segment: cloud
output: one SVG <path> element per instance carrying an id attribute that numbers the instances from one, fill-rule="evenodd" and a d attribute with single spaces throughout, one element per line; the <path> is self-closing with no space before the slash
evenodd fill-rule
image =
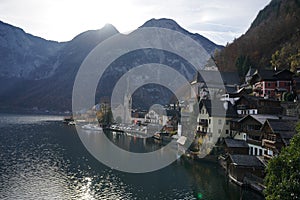
<path id="1" fill-rule="evenodd" d="M 140 26 L 146 21 L 152 18 L 170 18 L 175 20 L 182 26 L 192 32 L 196 32 L 202 34 L 218 44 L 225 44 L 246 31 L 257 14 L 259 10 L 269 3 L 271 0 L 204 0 L 149 0 L 145 1 L 137 0 L 75 0 L 25 0 L 0 0 L 0 20 L 7 22 L 25 29 L 28 32 L 49 39 L 61 41 L 69 40 L 81 32 L 91 29 L 98 29 L 107 23 L 111 23 L 122 32 L 132 30 Z"/>

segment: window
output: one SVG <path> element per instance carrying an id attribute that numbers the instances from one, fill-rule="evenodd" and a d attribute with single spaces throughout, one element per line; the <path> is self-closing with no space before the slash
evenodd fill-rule
<path id="1" fill-rule="evenodd" d="M 218 129 L 218 133 L 221 134 L 221 129 Z"/>
<path id="2" fill-rule="evenodd" d="M 259 156 L 262 156 L 262 149 L 259 149 Z"/>
<path id="3" fill-rule="evenodd" d="M 268 149 L 268 150 L 267 154 L 271 156 L 273 156 L 273 151 Z"/>
<path id="4" fill-rule="evenodd" d="M 229 134 L 229 130 L 226 130 L 226 134 Z"/>
<path id="5" fill-rule="evenodd" d="M 226 120 L 226 125 L 229 125 L 229 120 Z"/>
<path id="6" fill-rule="evenodd" d="M 268 87 L 271 87 L 271 83 L 269 81 L 267 84 Z"/>
<path id="7" fill-rule="evenodd" d="M 222 120 L 220 118 L 218 121 L 219 126 L 220 125 L 222 124 Z"/>
<path id="8" fill-rule="evenodd" d="M 209 119 L 209 124 L 211 124 L 211 119 Z"/>

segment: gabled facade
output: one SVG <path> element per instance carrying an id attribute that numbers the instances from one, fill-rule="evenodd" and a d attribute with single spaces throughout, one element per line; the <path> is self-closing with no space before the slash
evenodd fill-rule
<path id="1" fill-rule="evenodd" d="M 219 136 L 217 137 L 225 138 L 230 136 L 230 125 L 229 121 L 233 118 L 237 116 L 236 112 L 234 108 L 230 102 L 215 101 L 205 100 L 201 100 L 199 104 L 199 114 L 197 120 L 198 125 L 197 126 L 197 135 L 200 136 L 212 136 L 213 134 Z"/>
<path id="2" fill-rule="evenodd" d="M 241 140 L 237 140 L 229 138 L 226 138 L 224 141 L 224 149 L 226 154 L 237 154 L 248 155 L 249 149 L 249 145 L 245 142 L 247 141 Z"/>
<path id="3" fill-rule="evenodd" d="M 265 150 L 263 146 L 262 145 L 262 135 L 261 128 L 264 123 L 267 119 L 279 119 L 279 117 L 275 115 L 264 115 L 259 114 L 255 115 L 248 115 L 238 120 L 232 120 L 231 123 L 231 133 L 233 138 L 238 139 L 242 139 L 244 140 L 248 143 L 249 147 L 249 155 L 262 156 L 264 155 Z"/>
<path id="4" fill-rule="evenodd" d="M 239 78 L 238 74 L 235 72 L 225 72 L 213 71 L 203 70 L 201 71 L 196 73 L 194 80 L 191 82 L 192 88 L 196 93 L 198 97 L 198 99 L 210 99 L 215 100 L 220 98 L 223 94 L 236 92 L 238 89 L 238 85 L 240 81 Z"/>
<path id="5" fill-rule="evenodd" d="M 150 110 L 145 116 L 145 122 L 148 123 L 158 124 L 162 124 L 162 115 L 158 112 L 157 112 L 154 110 Z"/>
<path id="6" fill-rule="evenodd" d="M 262 133 L 262 146 L 266 149 L 264 154 L 265 158 L 269 159 L 270 158 L 279 154 L 282 148 L 288 145 L 291 138 L 294 136 L 295 132 L 295 127 L 296 121 L 277 119 L 268 119 L 264 124 L 261 129 Z"/>
<path id="7" fill-rule="evenodd" d="M 244 95 L 240 97 L 240 99 L 235 102 L 236 109 L 239 116 L 243 116 L 255 114 L 272 114 L 279 115 L 283 113 L 283 109 L 281 106 L 281 102 L 273 99 L 269 99 L 247 95 Z"/>
<path id="8" fill-rule="evenodd" d="M 294 73 L 286 69 L 278 71 L 270 70 L 256 70 L 255 72 L 250 79 L 248 79 L 249 83 L 253 86 L 254 95 L 256 96 L 274 98 L 281 100 L 282 98 L 282 94 L 286 92 L 292 92 L 293 81 L 293 77 Z"/>
<path id="9" fill-rule="evenodd" d="M 265 177 L 264 176 L 264 171 L 265 167 L 263 163 L 255 156 L 245 155 L 230 155 L 227 159 L 227 171 L 230 179 L 231 179 L 235 182 L 240 185 L 242 185 L 247 177 L 247 176 L 254 177 L 253 176 L 261 178 Z"/>

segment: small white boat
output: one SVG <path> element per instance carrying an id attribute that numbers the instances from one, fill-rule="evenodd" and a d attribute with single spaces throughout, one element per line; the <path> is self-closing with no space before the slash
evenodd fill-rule
<path id="1" fill-rule="evenodd" d="M 71 121 L 67 123 L 69 124 L 67 125 L 76 125 L 75 121 Z"/>
<path id="2" fill-rule="evenodd" d="M 98 126 L 100 125 L 92 124 L 86 124 L 81 127 L 82 129 L 91 130 L 98 131 L 103 130 L 102 127 Z"/>

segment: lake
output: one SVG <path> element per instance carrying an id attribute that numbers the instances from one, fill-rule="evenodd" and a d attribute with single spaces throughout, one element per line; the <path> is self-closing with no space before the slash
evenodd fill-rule
<path id="1" fill-rule="evenodd" d="M 56 116 L 0 114 L 0 199 L 125 199 L 216 199 L 220 200 L 245 199 L 264 199 L 252 191 L 246 191 L 229 181 L 219 164 L 206 161 L 195 161 L 184 158 L 179 159 L 163 169 L 153 172 L 141 174 L 134 174 L 117 171 L 106 166 L 93 157 L 86 149 L 82 143 L 74 127 L 61 123 L 62 117 Z M 118 145 L 136 152 L 154 150 L 161 146 L 151 138 L 144 139 L 126 135 L 107 132 L 106 136 Z M 88 134 L 102 134 L 96 132 Z"/>

